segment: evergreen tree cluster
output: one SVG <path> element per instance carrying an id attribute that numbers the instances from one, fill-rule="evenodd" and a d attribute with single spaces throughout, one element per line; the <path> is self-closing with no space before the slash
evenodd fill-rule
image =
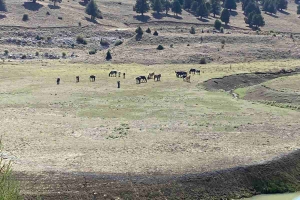
<path id="1" fill-rule="evenodd" d="M 268 12 L 272 14 L 276 14 L 277 10 L 281 10 L 282 11 L 283 9 L 287 9 L 288 3 L 288 1 L 286 0 L 264 0 L 262 6 L 263 4 L 263 11 Z"/>

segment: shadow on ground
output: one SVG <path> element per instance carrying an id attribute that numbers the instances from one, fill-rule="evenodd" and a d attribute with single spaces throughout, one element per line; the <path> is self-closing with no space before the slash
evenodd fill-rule
<path id="1" fill-rule="evenodd" d="M 25 9 L 33 11 L 38 11 L 39 9 L 43 7 L 44 6 L 38 3 L 28 2 L 24 2 L 24 4 L 23 5 Z"/>

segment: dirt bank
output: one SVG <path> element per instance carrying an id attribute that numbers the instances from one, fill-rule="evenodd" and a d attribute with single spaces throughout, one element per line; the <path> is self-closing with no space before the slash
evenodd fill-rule
<path id="1" fill-rule="evenodd" d="M 261 193 L 289 192 L 298 190 L 300 186 L 299 182 L 300 178 L 300 151 L 298 150 L 288 155 L 285 155 L 272 161 L 257 165 L 252 166 L 240 167 L 208 173 L 200 174 L 170 175 L 155 175 L 151 174 L 147 175 L 119 174 L 81 173 L 66 173 L 50 172 L 38 174 L 25 174 L 19 173 L 15 175 L 21 182 L 25 199 L 34 199 L 37 195 L 45 199 L 135 199 L 225 199 L 245 197 Z"/>
<path id="2" fill-rule="evenodd" d="M 256 85 L 273 79 L 285 76 L 289 76 L 294 75 L 300 72 L 300 68 L 296 68 L 295 70 L 288 70 L 290 71 L 283 70 L 276 72 L 262 72 L 248 73 L 238 74 L 216 78 L 208 80 L 203 83 L 204 87 L 208 90 L 223 90 L 228 91 L 240 88 Z"/>

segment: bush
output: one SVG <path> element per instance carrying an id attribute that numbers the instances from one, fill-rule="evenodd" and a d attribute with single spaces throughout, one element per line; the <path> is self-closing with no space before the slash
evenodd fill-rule
<path id="1" fill-rule="evenodd" d="M 111 60 L 112 58 L 110 51 L 108 50 L 106 57 L 106 60 Z"/>
<path id="2" fill-rule="evenodd" d="M 158 36 L 158 32 L 156 30 L 153 34 L 154 36 Z"/>
<path id="3" fill-rule="evenodd" d="M 117 46 L 121 45 L 122 43 L 123 45 L 123 41 L 119 40 L 117 40 L 114 45 Z"/>
<path id="4" fill-rule="evenodd" d="M 64 52 L 62 53 L 62 57 L 66 57 L 67 54 Z"/>
<path id="5" fill-rule="evenodd" d="M 58 17 L 58 19 L 63 20 L 63 17 Z"/>
<path id="6" fill-rule="evenodd" d="M 35 55 L 38 56 L 39 56 L 39 52 L 36 52 Z"/>
<path id="7" fill-rule="evenodd" d="M 143 31 L 141 27 L 140 26 L 136 29 L 135 33 L 136 31 L 137 35 L 142 35 L 143 33 Z"/>
<path id="8" fill-rule="evenodd" d="M 90 50 L 89 53 L 91 55 L 98 53 L 97 52 L 97 50 L 95 48 L 94 50 Z"/>
<path id="9" fill-rule="evenodd" d="M 24 14 L 22 20 L 24 21 L 28 21 L 29 19 L 29 18 L 28 14 Z"/>
<path id="10" fill-rule="evenodd" d="M 38 35 L 36 36 L 36 40 L 43 40 L 45 38 Z"/>
<path id="11" fill-rule="evenodd" d="M 47 38 L 48 42 L 49 41 L 53 38 L 49 36 Z"/>
<path id="12" fill-rule="evenodd" d="M 215 20 L 214 26 L 217 30 L 221 30 L 220 29 L 222 25 L 221 21 L 219 20 Z"/>
<path id="13" fill-rule="evenodd" d="M 77 43 L 86 45 L 87 43 L 87 41 L 81 36 L 77 36 L 76 40 L 77 42 Z"/>
<path id="14" fill-rule="evenodd" d="M 165 48 L 161 45 L 158 45 L 157 50 L 163 50 Z"/>
<path id="15" fill-rule="evenodd" d="M 4 52 L 4 55 L 8 55 L 9 53 L 8 49 L 7 51 L 6 49 Z"/>
<path id="16" fill-rule="evenodd" d="M 46 15 L 50 15 L 50 13 L 51 12 L 47 11 Z"/>
<path id="17" fill-rule="evenodd" d="M 225 39 L 222 39 L 221 42 L 221 44 L 225 45 L 226 42 Z"/>
<path id="18" fill-rule="evenodd" d="M 195 28 L 193 27 L 191 27 L 190 32 L 191 34 L 195 34 L 196 32 L 195 33 Z"/>
<path id="19" fill-rule="evenodd" d="M 220 32 L 223 33 L 224 33 L 224 29 L 225 28 L 221 27 Z"/>
<path id="20" fill-rule="evenodd" d="M 200 60 L 200 64 L 206 64 L 207 63 L 205 58 L 201 58 Z"/>
<path id="21" fill-rule="evenodd" d="M 151 33 L 151 31 L 149 27 L 146 31 L 146 33 Z"/>
<path id="22" fill-rule="evenodd" d="M 109 42 L 105 40 L 104 41 L 101 37 L 100 44 L 103 46 L 109 46 Z"/>
<path id="23" fill-rule="evenodd" d="M 172 45 L 171 43 L 170 48 L 173 48 L 173 44 Z"/>
<path id="24" fill-rule="evenodd" d="M 82 27 L 80 26 L 82 26 L 81 22 L 78 22 L 78 26 Z"/>
<path id="25" fill-rule="evenodd" d="M 22 59 L 26 59 L 28 57 L 26 55 L 22 55 L 21 58 Z"/>

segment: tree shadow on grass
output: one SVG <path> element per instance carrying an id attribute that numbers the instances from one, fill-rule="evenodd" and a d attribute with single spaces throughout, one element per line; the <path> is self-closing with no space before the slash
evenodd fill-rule
<path id="1" fill-rule="evenodd" d="M 286 15 L 290 15 L 290 13 L 286 11 L 282 10 L 278 10 L 278 12 L 279 12 Z"/>
<path id="2" fill-rule="evenodd" d="M 209 20 L 204 18 L 200 19 L 202 18 L 197 18 L 199 21 L 204 22 L 209 22 Z"/>
<path id="3" fill-rule="evenodd" d="M 237 16 L 238 14 L 238 12 L 234 11 L 230 11 L 231 16 Z"/>
<path id="4" fill-rule="evenodd" d="M 156 13 L 152 13 L 153 18 L 157 19 L 161 19 L 165 17 L 168 17 L 177 19 L 181 20 L 183 18 L 181 16 L 171 15 L 163 13 L 159 13 L 159 14 L 155 12 Z"/>
<path id="5" fill-rule="evenodd" d="M 265 13 L 265 14 L 270 16 L 274 18 L 280 18 L 277 16 L 269 13 Z"/>
<path id="6" fill-rule="evenodd" d="M 43 7 L 44 6 L 38 3 L 28 2 L 24 2 L 24 4 L 23 5 L 25 9 L 33 11 L 38 11 L 39 9 Z"/>
<path id="7" fill-rule="evenodd" d="M 86 20 L 95 24 L 99 24 L 100 23 L 95 20 L 90 19 L 92 18 L 86 17 L 85 17 Z"/>
<path id="8" fill-rule="evenodd" d="M 51 9 L 60 9 L 60 6 L 55 5 L 57 6 L 52 5 L 49 5 L 47 6 Z"/>
<path id="9" fill-rule="evenodd" d="M 142 22 L 148 22 L 150 19 L 150 17 L 145 15 L 144 16 L 140 15 L 136 15 L 138 16 L 134 16 L 135 19 Z"/>

